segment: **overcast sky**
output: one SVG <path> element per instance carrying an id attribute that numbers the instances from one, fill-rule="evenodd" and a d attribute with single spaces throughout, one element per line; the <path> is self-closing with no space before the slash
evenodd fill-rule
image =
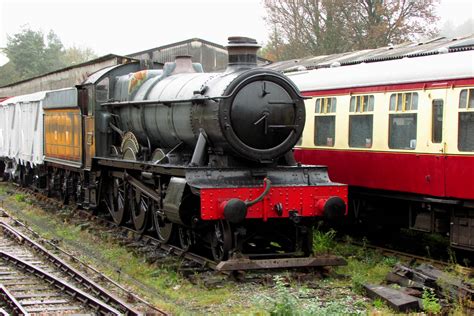
<path id="1" fill-rule="evenodd" d="M 265 14 L 261 0 L 118 0 L 0 0 L 0 48 L 6 45 L 7 35 L 18 33 L 25 24 L 34 30 L 41 30 L 46 33 L 52 28 L 66 47 L 73 45 L 92 48 L 99 56 L 109 53 L 126 54 L 191 38 L 197 37 L 225 45 L 229 36 L 241 35 L 256 38 L 261 44 L 267 40 L 267 29 L 263 18 Z M 470 19 L 474 19 L 474 0 L 440 0 L 439 13 L 441 18 L 440 27 L 448 20 L 455 28 Z M 0 55 L 0 65 L 6 62 L 6 58 Z"/>

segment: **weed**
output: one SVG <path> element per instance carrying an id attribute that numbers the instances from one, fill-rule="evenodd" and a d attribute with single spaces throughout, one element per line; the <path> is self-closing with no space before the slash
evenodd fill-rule
<path id="1" fill-rule="evenodd" d="M 389 266 L 392 267 L 400 261 L 395 257 L 384 257 L 383 262 L 384 264 Z"/>
<path id="2" fill-rule="evenodd" d="M 25 202 L 26 200 L 26 195 L 24 194 L 15 194 L 14 198 L 16 202 Z"/>
<path id="3" fill-rule="evenodd" d="M 449 263 L 455 266 L 456 264 L 457 266 L 457 261 L 456 254 L 453 250 L 452 248 L 447 248 L 447 251 L 449 259 Z"/>
<path id="4" fill-rule="evenodd" d="M 435 294 L 433 289 L 429 288 L 424 288 L 422 296 L 422 302 L 423 310 L 430 314 L 439 314 L 441 311 L 441 306 L 438 299 Z"/>
<path id="5" fill-rule="evenodd" d="M 270 315 L 292 315 L 296 310 L 297 301 L 297 297 L 292 293 L 288 289 L 283 281 L 282 277 L 278 276 L 274 277 L 275 283 L 276 293 L 273 306 L 270 310 Z"/>
<path id="6" fill-rule="evenodd" d="M 373 305 L 376 309 L 380 309 L 384 306 L 384 302 L 379 298 L 378 298 L 373 301 Z"/>
<path id="7" fill-rule="evenodd" d="M 283 276 L 274 276 L 275 285 L 272 294 L 258 294 L 255 300 L 257 305 L 260 305 L 265 311 L 271 315 L 279 316 L 302 315 L 316 315 L 320 316 L 331 315 L 352 315 L 365 313 L 366 309 L 365 302 L 355 299 L 349 295 L 345 295 L 341 298 L 334 298 L 328 301 L 321 301 L 316 297 L 308 297 L 311 291 L 310 289 L 303 287 L 298 290 L 293 290 L 283 282 Z"/>
<path id="8" fill-rule="evenodd" d="M 314 232 L 313 237 L 313 249 L 316 254 L 327 253 L 334 249 L 335 243 L 334 239 L 336 235 L 336 231 L 332 229 L 326 232 L 323 232 L 318 229 L 317 228 Z"/>
<path id="9" fill-rule="evenodd" d="M 6 194 L 6 190 L 2 185 L 0 188 L 0 195 L 2 195 Z"/>

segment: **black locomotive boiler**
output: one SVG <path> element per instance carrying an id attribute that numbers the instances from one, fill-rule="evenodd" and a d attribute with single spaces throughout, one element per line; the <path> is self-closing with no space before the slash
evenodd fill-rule
<path id="1" fill-rule="evenodd" d="M 163 243 L 176 242 L 184 249 L 209 248 L 215 260 L 222 261 L 237 257 L 256 258 L 309 256 L 312 252 L 312 228 L 318 218 L 339 219 L 346 213 L 347 186 L 329 181 L 326 167 L 296 165 L 291 149 L 301 137 L 306 120 L 304 99 L 291 81 L 280 73 L 257 67 L 257 44 L 254 39 L 233 36 L 229 40 L 229 65 L 224 73 L 204 73 L 200 64 L 194 63 L 186 56 L 178 57 L 175 62 L 167 63 L 160 69 L 145 68 L 137 62 L 106 68 L 90 76 L 82 85 L 69 89 L 46 92 L 42 105 L 44 112 L 44 164 L 20 166 L 22 180 L 52 194 L 57 193 L 66 201 L 73 200 L 84 207 L 106 210 L 118 225 L 132 225 L 138 232 L 155 231 Z M 10 162 L 6 159 L 7 170 Z"/>

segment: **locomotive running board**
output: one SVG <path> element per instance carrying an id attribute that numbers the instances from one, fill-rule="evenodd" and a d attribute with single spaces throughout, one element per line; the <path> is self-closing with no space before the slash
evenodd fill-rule
<path id="1" fill-rule="evenodd" d="M 292 268 L 305 267 L 341 266 L 348 264 L 342 257 L 330 255 L 322 255 L 322 256 L 298 258 L 261 259 L 250 259 L 246 258 L 229 260 L 220 262 L 216 267 L 217 272 L 218 271 L 253 270 L 264 269 Z"/>

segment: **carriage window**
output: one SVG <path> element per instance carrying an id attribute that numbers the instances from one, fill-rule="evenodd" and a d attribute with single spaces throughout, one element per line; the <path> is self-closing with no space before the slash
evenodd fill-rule
<path id="1" fill-rule="evenodd" d="M 333 147 L 335 140 L 335 117 L 334 113 L 336 112 L 337 99 L 333 97 L 331 98 L 317 98 L 315 105 L 315 127 L 314 144 L 317 146 L 326 146 Z"/>
<path id="2" fill-rule="evenodd" d="M 462 109 L 474 109 L 474 89 L 465 89 L 461 91 L 460 95 L 459 108 Z"/>
<path id="3" fill-rule="evenodd" d="M 373 117 L 372 113 L 374 108 L 374 96 L 364 95 L 366 96 L 352 96 L 350 103 L 349 130 L 349 146 L 359 148 L 368 148 L 372 147 L 373 127 Z"/>
<path id="4" fill-rule="evenodd" d="M 334 98 L 318 98 L 316 99 L 315 108 L 315 112 L 316 114 L 335 113 L 336 109 L 337 99 L 333 97 Z"/>
<path id="5" fill-rule="evenodd" d="M 402 112 L 414 110 L 417 110 L 418 104 L 418 93 L 395 93 L 397 94 L 392 94 L 390 98 L 390 111 L 397 111 Z"/>
<path id="6" fill-rule="evenodd" d="M 441 143 L 442 141 L 443 116 L 443 100 L 433 100 L 432 107 L 432 142 L 435 143 Z"/>
<path id="7" fill-rule="evenodd" d="M 390 111 L 393 112 L 389 114 L 389 148 L 394 149 L 416 149 L 417 129 L 417 114 L 413 112 L 418 109 L 418 93 L 396 93 L 391 95 L 390 100 Z M 410 113 L 404 113 L 406 112 L 412 112 Z"/>
<path id="8" fill-rule="evenodd" d="M 459 112 L 459 128 L 458 143 L 458 147 L 459 151 L 474 151 L 474 111 L 470 111 L 466 112 Z"/>
<path id="9" fill-rule="evenodd" d="M 316 146 L 326 146 L 333 147 L 335 139 L 335 115 L 327 115 L 323 116 L 315 116 L 315 132 L 314 141 Z"/>
<path id="10" fill-rule="evenodd" d="M 458 151 L 474 151 L 474 110 L 474 93 L 474 89 L 463 89 L 460 94 L 459 106 L 460 110 L 459 114 L 458 137 Z"/>
<path id="11" fill-rule="evenodd" d="M 389 114 L 389 148 L 394 149 L 412 149 L 412 150 L 416 148 L 416 140 L 417 132 L 416 134 L 417 122 L 417 113 L 412 113 L 408 114 Z"/>

